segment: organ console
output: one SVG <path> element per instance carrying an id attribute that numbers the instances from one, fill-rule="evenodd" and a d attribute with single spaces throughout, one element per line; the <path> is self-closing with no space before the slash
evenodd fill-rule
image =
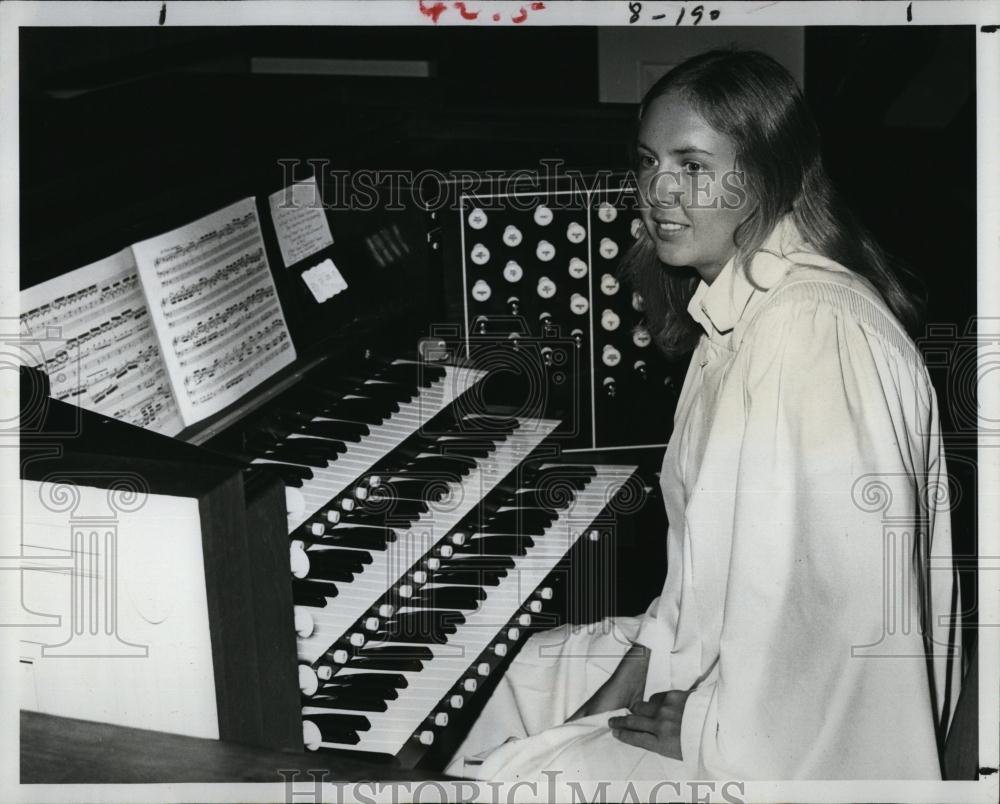
<path id="1" fill-rule="evenodd" d="M 519 260 L 535 273 L 536 293 L 498 294 L 495 287 L 522 282 L 522 266 L 507 260 L 501 277 L 470 283 L 470 299 L 502 305 L 506 318 L 487 313 L 467 320 L 467 337 L 482 336 L 476 350 L 462 350 L 462 339 L 434 336 L 433 320 L 415 312 L 433 293 L 431 250 L 421 230 L 407 245 L 421 259 L 403 269 L 398 289 L 372 280 L 355 244 L 388 224 L 377 216 L 366 226 L 334 218 L 336 259 L 350 290 L 316 306 L 276 270 L 275 279 L 299 356 L 292 366 L 218 414 L 170 439 L 82 410 L 85 435 L 53 438 L 59 456 L 25 464 L 24 482 L 41 483 L 61 465 L 73 467 L 63 482 L 85 490 L 94 482 L 86 470 L 139 471 L 152 497 L 181 500 L 196 500 L 198 526 L 171 537 L 187 545 L 192 606 L 175 608 L 162 601 L 139 607 L 131 597 L 119 602 L 157 655 L 157 678 L 166 679 L 186 656 L 197 655 L 207 678 L 178 688 L 159 682 L 156 699 L 121 701 L 113 687 L 136 682 L 134 676 L 111 671 L 93 682 L 92 706 L 68 705 L 65 697 L 40 695 L 24 708 L 289 750 L 333 752 L 408 766 L 443 767 L 504 670 L 533 631 L 567 619 L 581 596 L 611 612 L 605 569 L 614 566 L 615 541 L 644 494 L 635 463 L 621 456 L 564 453 L 586 420 L 577 410 L 587 372 L 579 355 L 595 341 L 593 323 L 563 330 L 566 321 L 594 317 L 589 261 L 575 255 L 550 278 L 535 266 L 553 262 L 562 246 L 541 239 Z M 471 246 L 470 261 L 482 267 L 497 263 L 497 252 L 520 246 L 534 226 L 555 226 L 553 209 L 540 204 L 528 221 L 506 227 L 499 242 Z M 589 234 L 582 222 L 560 223 L 566 242 L 579 247 Z M 191 711 L 171 701 L 185 697 L 199 702 L 198 718 L 170 717 L 159 710 Z M 24 650 L 36 681 L 46 677 L 47 655 Z M 170 622 L 175 643 L 158 644 L 157 617 Z M 118 544 L 141 542 L 125 519 L 119 524 Z M 126 580 L 143 559 L 129 553 L 117 577 Z M 469 217 L 467 226 L 483 230 L 493 223 L 486 214 Z M 430 349 L 414 349 L 421 331 L 430 333 Z M 539 331 L 524 324 L 524 311 L 538 321 Z M 37 542 L 28 521 L 25 542 Z M 228 489 L 219 499 L 212 482 Z"/>
<path id="2" fill-rule="evenodd" d="M 524 127 L 525 109 L 502 104 L 470 127 L 464 102 L 481 89 L 481 71 L 439 82 L 246 75 L 232 65 L 261 66 L 255 41 L 222 31 L 237 46 L 189 63 L 199 33 L 163 26 L 155 40 L 174 49 L 145 54 L 103 36 L 90 66 L 77 70 L 83 29 L 21 30 L 20 279 L 25 290 L 242 199 L 254 198 L 274 289 L 286 319 L 297 359 L 220 411 L 168 437 L 51 399 L 44 377 L 26 370 L 22 394 L 20 556 L 4 558 L 0 611 L 19 627 L 22 710 L 78 720 L 58 723 L 45 772 L 22 773 L 22 782 L 81 781 L 61 773 L 71 734 L 100 734 L 90 742 L 107 763 L 122 766 L 123 734 L 140 746 L 137 764 L 153 763 L 149 731 L 240 744 L 245 763 L 260 764 L 259 748 L 283 752 L 253 781 L 277 781 L 270 767 L 327 768 L 329 758 L 351 763 L 351 778 L 385 778 L 390 765 L 439 771 L 532 631 L 568 621 L 637 613 L 662 586 L 665 526 L 656 477 L 687 360 L 667 360 L 644 322 L 644 300 L 621 276 L 618 265 L 640 232 L 632 186 L 621 175 L 506 182 L 492 172 L 487 195 L 455 183 L 457 204 L 435 212 L 413 207 L 324 210 L 333 242 L 303 260 L 285 263 L 266 197 L 286 184 L 288 163 L 331 174 L 385 165 L 385 155 L 417 169 L 495 163 L 538 164 L 538 157 L 565 156 L 568 164 L 608 164 L 634 130 L 631 109 L 603 108 L 585 115 L 557 105 L 550 122 Z M 549 107 L 555 84 L 523 71 L 505 84 Z M 359 201 L 407 197 L 406 188 L 346 187 Z M 37 338 L 49 355 L 59 352 L 59 332 Z M 22 730 L 22 770 L 37 730 Z M 324 29 L 315 46 L 325 59 L 334 29 Z M 287 53 L 300 54 L 302 33 L 288 34 Z M 477 128 L 483 149 L 462 149 Z M 559 48 L 558 67 L 582 47 Z M 128 776 L 113 781 L 198 781 Z M 312 273 L 330 259 L 325 286 Z M 81 732 L 79 722 L 99 721 L 100 732 Z M 98 320 L 88 337 L 111 338 Z M 441 104 L 445 83 L 460 104 Z"/>

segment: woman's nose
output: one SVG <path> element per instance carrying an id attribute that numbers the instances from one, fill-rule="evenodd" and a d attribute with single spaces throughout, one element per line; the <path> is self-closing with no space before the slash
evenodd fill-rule
<path id="1" fill-rule="evenodd" d="M 661 170 L 650 176 L 644 194 L 651 206 L 665 208 L 680 206 L 684 204 L 687 189 L 682 176 L 677 172 Z"/>

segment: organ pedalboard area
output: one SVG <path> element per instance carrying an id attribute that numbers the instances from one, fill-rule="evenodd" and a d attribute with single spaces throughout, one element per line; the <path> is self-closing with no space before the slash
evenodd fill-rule
<path id="1" fill-rule="evenodd" d="M 668 360 L 657 349 L 645 320 L 643 297 L 621 277 L 620 262 L 641 232 L 634 187 L 615 184 L 599 190 L 552 190 L 483 199 L 463 195 L 459 216 L 461 260 L 465 297 L 466 346 L 473 365 L 502 365 L 505 351 L 510 364 L 509 399 L 537 399 L 540 415 L 557 416 L 565 421 L 564 431 L 574 435 L 573 447 L 598 448 L 665 444 L 685 366 L 683 360 Z"/>

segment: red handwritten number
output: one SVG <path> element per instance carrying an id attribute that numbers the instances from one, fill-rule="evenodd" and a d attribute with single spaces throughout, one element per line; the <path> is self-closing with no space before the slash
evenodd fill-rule
<path id="1" fill-rule="evenodd" d="M 641 2 L 630 2 L 628 6 L 630 13 L 629 24 L 633 24 L 638 21 L 642 7 Z"/>
<path id="2" fill-rule="evenodd" d="M 447 9 L 447 7 L 444 2 L 436 2 L 430 6 L 425 6 L 424 0 L 419 0 L 419 6 L 421 13 L 431 18 L 436 25 L 440 17 Z"/>

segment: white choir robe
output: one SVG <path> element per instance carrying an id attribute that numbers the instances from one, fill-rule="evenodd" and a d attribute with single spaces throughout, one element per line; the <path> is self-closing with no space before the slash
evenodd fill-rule
<path id="1" fill-rule="evenodd" d="M 688 368 L 660 478 L 668 517 L 668 571 L 662 593 L 640 618 L 618 618 L 615 638 L 594 627 L 535 635 L 523 648 L 449 767 L 448 773 L 484 779 L 541 779 L 541 770 L 562 771 L 569 779 L 940 779 L 938 748 L 958 694 L 957 587 L 952 569 L 948 486 L 934 392 L 917 350 L 867 281 L 811 251 L 787 217 L 750 264 L 751 283 L 730 261 L 712 284 L 698 286 L 688 310 L 705 330 Z M 645 695 L 668 690 L 689 690 L 681 723 L 681 761 L 621 743 L 610 734 L 607 713 L 567 724 L 563 722 L 600 687 L 634 640 L 651 648 Z M 921 599 L 933 612 L 925 634 L 921 630 Z M 553 656 L 541 648 L 554 642 L 564 647 Z"/>

